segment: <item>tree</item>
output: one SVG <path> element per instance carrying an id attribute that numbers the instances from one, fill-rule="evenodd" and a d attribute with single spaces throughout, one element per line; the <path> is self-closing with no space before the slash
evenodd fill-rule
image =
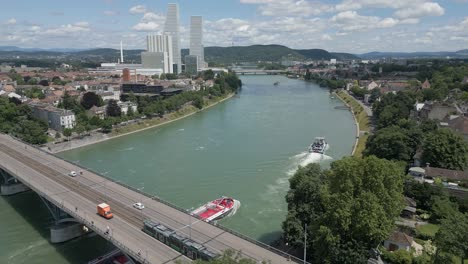
<path id="1" fill-rule="evenodd" d="M 130 118 L 133 118 L 135 114 L 134 110 L 133 112 L 133 107 L 129 106 L 128 109 L 126 116 Z"/>
<path id="2" fill-rule="evenodd" d="M 42 86 L 49 86 L 49 84 L 48 80 L 41 80 L 41 82 L 40 80 L 38 84 Z"/>
<path id="3" fill-rule="evenodd" d="M 23 119 L 16 124 L 12 131 L 13 135 L 22 139 L 23 140 L 32 144 L 43 144 L 47 142 L 47 136 L 46 134 L 47 130 L 47 126 L 45 123 L 32 120 Z"/>
<path id="4" fill-rule="evenodd" d="M 74 128 L 76 133 L 80 136 L 84 133 L 86 129 L 85 128 L 83 125 L 79 124 Z"/>
<path id="5" fill-rule="evenodd" d="M 63 130 L 63 134 L 69 141 L 69 139 L 72 134 L 72 132 L 73 130 L 69 128 L 64 128 Z"/>
<path id="6" fill-rule="evenodd" d="M 59 133 L 58 130 L 55 134 L 55 139 L 60 139 L 61 137 L 60 131 Z"/>
<path id="7" fill-rule="evenodd" d="M 375 247 L 390 234 L 393 229 L 395 221 L 402 209 L 403 173 L 403 168 L 396 163 L 371 156 L 363 159 L 348 157 L 332 163 L 329 171 L 322 171 L 316 165 L 312 165 L 298 171 L 290 181 L 291 189 L 287 194 L 288 210 L 288 216 L 283 225 L 285 240 L 298 246 L 303 236 L 303 226 L 307 224 L 308 249 L 315 262 L 330 263 L 360 263 L 366 260 L 368 250 Z"/>
<path id="8" fill-rule="evenodd" d="M 432 199 L 432 209 L 431 207 L 432 212 L 431 219 L 434 221 L 439 222 L 447 218 L 451 215 L 455 214 L 459 212 L 457 203 L 450 201 L 449 197 L 447 196 L 433 196 Z"/>
<path id="9" fill-rule="evenodd" d="M 442 168 L 456 170 L 464 170 L 468 164 L 468 145 L 462 137 L 449 129 L 444 128 L 435 131 L 429 134 L 424 142 L 422 158 L 423 162 L 428 163 L 433 167 L 437 167 Z"/>
<path id="10" fill-rule="evenodd" d="M 357 86 L 353 86 L 350 91 L 358 98 L 364 98 L 365 94 L 366 94 L 369 92 L 365 89 L 363 89 Z"/>
<path id="11" fill-rule="evenodd" d="M 177 79 L 177 74 L 171 73 L 167 73 L 166 75 L 165 73 L 165 78 L 168 80 L 173 80 Z"/>
<path id="12" fill-rule="evenodd" d="M 305 224 L 311 225 L 311 222 L 317 222 L 324 211 L 323 205 L 320 199 L 320 190 L 324 182 L 325 175 L 318 164 L 312 163 L 304 167 L 300 167 L 290 180 L 290 189 L 285 197 L 288 204 L 288 212 L 286 220 L 283 222 L 282 226 L 284 233 L 284 240 L 291 245 L 296 246 L 303 246 L 304 228 Z"/>
<path id="13" fill-rule="evenodd" d="M 380 158 L 384 158 L 390 160 L 399 160 L 408 162 L 411 161 L 416 151 L 415 147 L 409 135 L 404 130 L 397 126 L 391 126 L 378 130 L 374 135 L 370 136 L 366 144 L 366 148 L 364 152 L 366 156 L 374 155 Z"/>
<path id="14" fill-rule="evenodd" d="M 203 102 L 203 98 L 202 96 L 198 96 L 194 99 L 193 104 L 193 105 L 199 109 L 202 109 L 203 108 L 204 100 Z"/>
<path id="15" fill-rule="evenodd" d="M 93 106 L 97 106 L 98 107 L 103 105 L 104 103 L 101 97 L 95 93 L 93 92 L 88 92 L 84 93 L 81 101 L 81 105 L 87 110 L 93 107 Z"/>
<path id="16" fill-rule="evenodd" d="M 468 258 L 468 213 L 463 214 L 461 213 L 453 213 L 455 214 L 450 214 L 447 218 L 442 220 L 442 224 L 435 237 L 434 242 L 437 247 L 437 251 L 436 255 L 440 255 L 442 253 L 446 253 L 454 255 L 460 257 L 462 264 L 464 259 Z"/>
<path id="17" fill-rule="evenodd" d="M 111 99 L 111 100 L 108 101 L 108 104 L 106 110 L 108 116 L 113 117 L 120 117 L 121 115 L 121 109 L 118 105 L 116 100 Z"/>
<path id="18" fill-rule="evenodd" d="M 103 133 L 107 133 L 111 132 L 111 131 L 113 127 L 113 121 L 110 119 L 105 119 L 101 124 L 102 131 Z"/>
<path id="19" fill-rule="evenodd" d="M 213 80 L 215 76 L 214 72 L 210 69 L 210 70 L 203 71 L 202 73 L 202 77 L 205 81 L 208 80 Z"/>
<path id="20" fill-rule="evenodd" d="M 138 99 L 132 91 L 128 94 L 128 96 L 127 100 L 131 102 L 136 103 L 138 102 Z"/>

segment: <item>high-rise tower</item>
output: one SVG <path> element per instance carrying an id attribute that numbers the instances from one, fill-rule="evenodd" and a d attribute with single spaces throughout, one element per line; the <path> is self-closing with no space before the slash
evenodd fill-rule
<path id="1" fill-rule="evenodd" d="M 202 16 L 191 16 L 190 29 L 190 55 L 193 55 L 198 57 L 198 62 L 201 67 L 205 66 L 204 65 L 204 57 L 203 36 L 203 20 Z"/>
<path id="2" fill-rule="evenodd" d="M 164 33 L 172 37 L 172 49 L 174 69 L 174 73 L 179 74 L 181 71 L 181 61 L 180 38 L 180 31 L 179 12 L 179 8 L 178 4 L 174 3 L 169 3 L 168 8 L 165 25 Z"/>

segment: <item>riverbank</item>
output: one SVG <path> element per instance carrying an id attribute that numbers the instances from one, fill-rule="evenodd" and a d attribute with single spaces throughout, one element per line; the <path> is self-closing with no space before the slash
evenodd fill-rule
<path id="1" fill-rule="evenodd" d="M 207 105 L 200 109 L 190 105 L 185 106 L 179 110 L 165 115 L 161 118 L 156 118 L 144 120 L 140 120 L 135 123 L 115 128 L 109 134 L 105 134 L 98 132 L 92 132 L 91 135 L 80 139 L 73 139 L 69 141 L 57 144 L 50 143 L 43 149 L 53 153 L 58 153 L 91 145 L 139 132 L 168 124 L 182 119 L 210 108 L 233 97 L 236 93 L 229 93 L 226 97 L 216 98 L 207 101 Z"/>
<path id="2" fill-rule="evenodd" d="M 352 151 L 352 155 L 358 157 L 362 157 L 362 153 L 365 149 L 365 145 L 369 136 L 369 132 L 370 126 L 369 128 L 370 121 L 368 115 L 361 105 L 351 96 L 345 92 L 341 91 L 335 93 L 350 110 L 352 114 L 355 121 L 356 127 L 356 140 Z"/>

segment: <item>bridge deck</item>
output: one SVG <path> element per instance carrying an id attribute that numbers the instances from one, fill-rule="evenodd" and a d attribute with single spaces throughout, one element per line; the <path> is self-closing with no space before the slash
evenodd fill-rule
<path id="1" fill-rule="evenodd" d="M 0 134 L 0 166 L 47 199 L 62 208 L 75 218 L 88 224 L 88 226 L 126 252 L 139 259 L 152 263 L 172 263 L 176 260 L 189 260 L 179 253 L 142 232 L 143 219 L 150 219 L 163 224 L 196 241 L 215 252 L 220 253 L 227 249 L 241 251 L 243 256 L 259 261 L 271 261 L 271 263 L 284 263 L 288 260 L 282 256 L 212 225 L 199 220 L 183 212 L 149 197 L 144 197 L 143 201 L 145 209 L 140 211 L 132 207 L 133 203 L 141 201 L 142 195 L 137 192 L 89 171 L 84 170 L 76 165 L 22 143 L 6 135 Z M 109 203 L 114 214 L 114 219 L 106 220 L 96 214 L 96 205 L 102 202 Z M 83 171 L 83 175 L 73 177 L 67 176 L 70 171 Z M 108 226 L 110 230 L 109 235 L 103 234 Z M 191 231 L 188 227 L 191 222 Z"/>

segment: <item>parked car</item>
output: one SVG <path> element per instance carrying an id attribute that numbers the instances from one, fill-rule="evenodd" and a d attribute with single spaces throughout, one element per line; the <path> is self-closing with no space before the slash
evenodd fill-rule
<path id="1" fill-rule="evenodd" d="M 133 206 L 135 208 L 141 210 L 145 208 L 143 204 L 139 202 L 138 203 L 134 203 Z"/>

